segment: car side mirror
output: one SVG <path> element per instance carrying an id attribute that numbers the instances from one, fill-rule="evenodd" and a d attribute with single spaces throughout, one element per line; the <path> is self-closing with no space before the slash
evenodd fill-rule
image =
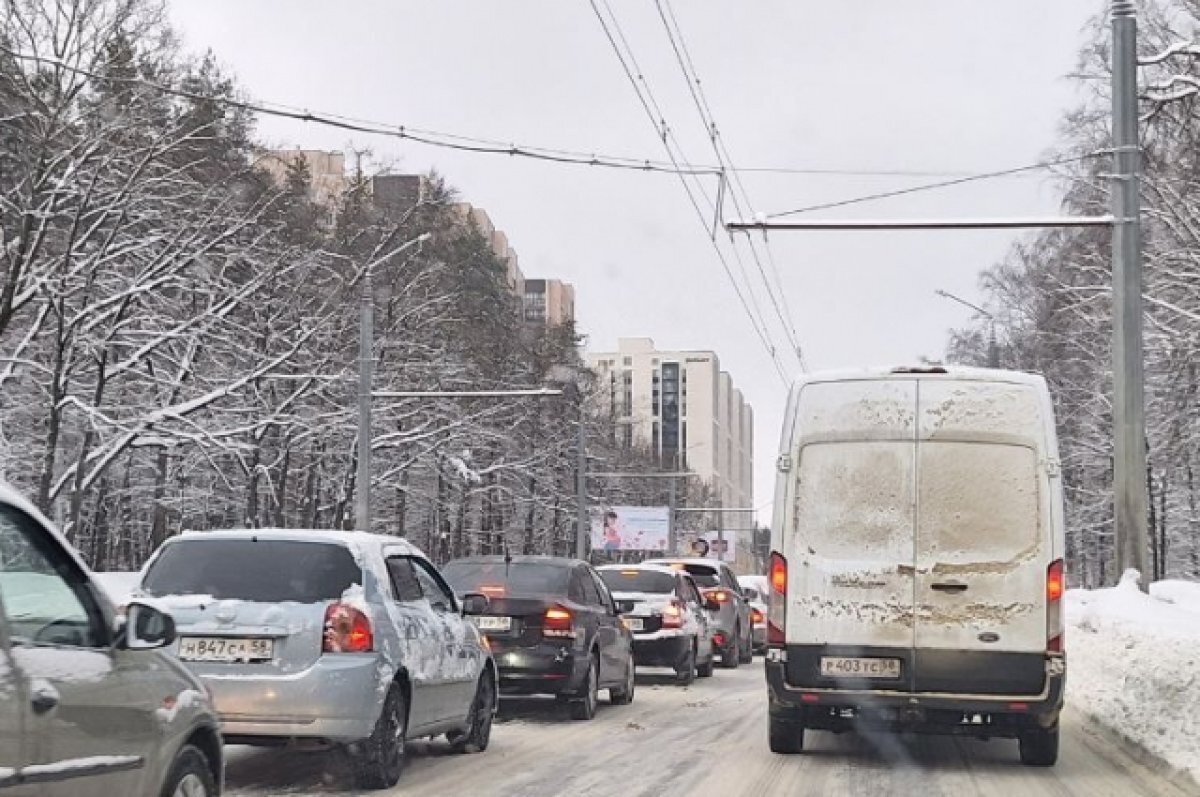
<path id="1" fill-rule="evenodd" d="M 632 612 L 635 608 L 636 602 L 632 600 L 618 600 L 620 601 L 615 601 L 616 609 L 619 614 L 627 614 Z"/>
<path id="2" fill-rule="evenodd" d="M 177 637 L 175 621 L 171 615 L 153 606 L 134 600 L 126 606 L 124 629 L 124 647 L 131 650 L 149 650 L 162 648 L 170 645 L 176 641 Z"/>
<path id="3" fill-rule="evenodd" d="M 467 593 L 461 597 L 461 611 L 463 616 L 476 616 L 484 614 L 487 610 L 490 604 L 490 600 L 486 595 L 478 593 Z"/>
<path id="4" fill-rule="evenodd" d="M 722 605 L 714 598 L 705 598 L 703 605 L 705 609 L 715 612 L 719 611 Z"/>

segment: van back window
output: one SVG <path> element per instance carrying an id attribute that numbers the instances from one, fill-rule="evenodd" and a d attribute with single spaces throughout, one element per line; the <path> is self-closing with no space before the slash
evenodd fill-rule
<path id="1" fill-rule="evenodd" d="M 291 601 L 302 603 L 316 603 L 340 598 L 349 587 L 363 582 L 362 571 L 349 551 L 342 545 L 321 542 L 250 539 L 224 539 L 198 537 L 191 539 L 181 539 L 166 546 L 147 572 L 142 583 L 142 590 L 152 596 L 177 595 L 207 595 L 220 600 L 232 599 L 271 603 Z"/>

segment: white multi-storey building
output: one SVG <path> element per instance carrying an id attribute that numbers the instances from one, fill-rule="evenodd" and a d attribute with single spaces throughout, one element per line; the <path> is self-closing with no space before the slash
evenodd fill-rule
<path id="1" fill-rule="evenodd" d="M 627 445 L 646 447 L 670 466 L 691 471 L 714 488 L 724 508 L 747 508 L 753 506 L 753 411 L 726 371 L 721 370 L 718 355 L 712 351 L 658 351 L 650 338 L 621 338 L 616 352 L 598 352 L 585 355 L 589 366 L 599 374 L 602 409 L 612 412 Z M 722 523 L 737 529 L 750 523 L 751 513 L 723 513 Z M 737 547 L 751 553 L 752 543 L 747 532 L 745 540 L 740 534 Z"/>

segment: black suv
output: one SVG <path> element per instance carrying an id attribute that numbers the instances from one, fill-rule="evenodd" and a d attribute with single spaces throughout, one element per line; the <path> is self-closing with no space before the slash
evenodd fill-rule
<path id="1" fill-rule="evenodd" d="M 474 619 L 489 641 L 499 672 L 502 694 L 554 694 L 560 701 L 569 702 L 573 718 L 584 720 L 594 717 L 600 689 L 608 689 L 612 704 L 627 704 L 633 701 L 635 681 L 631 631 L 624 624 L 608 588 L 591 566 L 580 560 L 541 556 L 480 556 L 452 560 L 441 571 L 458 594 L 481 593 L 491 599 L 486 612 Z"/>

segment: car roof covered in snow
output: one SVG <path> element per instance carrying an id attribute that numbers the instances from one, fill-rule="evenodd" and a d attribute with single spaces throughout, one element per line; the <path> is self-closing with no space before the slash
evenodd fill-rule
<path id="1" fill-rule="evenodd" d="M 361 550 L 373 550 L 386 547 L 402 554 L 423 555 L 421 551 L 404 538 L 366 532 L 329 529 L 291 529 L 258 528 L 254 529 L 230 529 L 203 531 L 189 530 L 167 540 L 164 545 L 171 544 L 176 541 L 194 541 L 207 539 L 222 540 L 247 540 L 313 542 L 340 545 Z"/>
<path id="2" fill-rule="evenodd" d="M 1044 379 L 1041 375 L 1018 371 L 960 366 L 922 365 L 876 366 L 853 369 L 838 369 L 806 373 L 795 381 L 794 386 L 806 384 L 835 381 L 898 379 L 918 378 L 923 379 L 974 381 L 1040 386 L 1044 384 Z"/>
<path id="3" fill-rule="evenodd" d="M 645 561 L 640 563 L 629 563 L 623 564 L 619 563 L 607 564 L 598 566 L 596 570 L 605 571 L 640 570 L 652 572 L 657 572 L 674 576 L 677 571 L 672 567 L 651 561 Z"/>

